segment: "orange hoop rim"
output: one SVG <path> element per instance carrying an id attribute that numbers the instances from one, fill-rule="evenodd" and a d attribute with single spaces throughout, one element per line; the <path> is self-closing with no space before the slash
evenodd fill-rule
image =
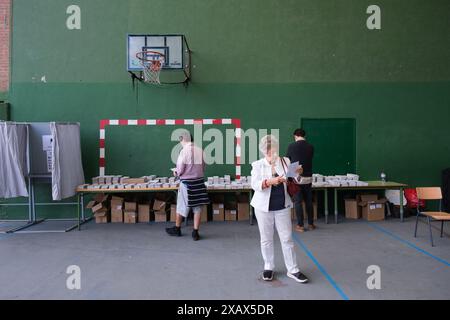
<path id="1" fill-rule="evenodd" d="M 136 58 L 142 61 L 155 63 L 156 62 L 162 62 L 159 60 L 157 60 L 153 58 L 152 59 L 143 57 L 145 54 L 149 54 L 157 55 L 165 59 L 165 55 L 159 52 L 155 51 L 141 51 L 136 53 Z"/>

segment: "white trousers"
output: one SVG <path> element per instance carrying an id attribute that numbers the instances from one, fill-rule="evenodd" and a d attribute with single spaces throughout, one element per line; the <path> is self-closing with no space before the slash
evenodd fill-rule
<path id="1" fill-rule="evenodd" d="M 292 238 L 292 226 L 290 209 L 285 209 L 277 211 L 273 211 L 265 212 L 255 209 L 255 213 L 258 223 L 261 241 L 261 250 L 264 262 L 264 270 L 274 270 L 274 242 L 273 244 L 274 227 L 276 227 L 281 243 L 286 268 L 289 273 L 297 273 L 299 270 L 296 259 L 295 247 Z"/>

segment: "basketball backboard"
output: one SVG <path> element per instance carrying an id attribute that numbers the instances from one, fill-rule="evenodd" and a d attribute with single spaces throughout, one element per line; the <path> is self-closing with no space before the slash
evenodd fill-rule
<path id="1" fill-rule="evenodd" d="M 162 67 L 164 69 L 183 69 L 187 68 L 184 59 L 185 55 L 183 50 L 189 50 L 185 46 L 184 35 L 143 35 L 129 34 L 127 40 L 127 71 L 137 72 L 143 70 L 142 64 L 136 56 L 137 53 L 142 52 L 147 52 L 149 51 L 158 52 L 164 55 L 164 63 Z"/>

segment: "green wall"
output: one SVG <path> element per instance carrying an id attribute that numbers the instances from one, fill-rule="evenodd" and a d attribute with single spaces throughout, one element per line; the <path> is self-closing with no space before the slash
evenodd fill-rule
<path id="1" fill-rule="evenodd" d="M 450 166 L 450 43 L 447 38 L 450 31 L 450 2 L 446 0 L 381 0 L 377 1 L 359 0 L 145 0 L 43 0 L 37 1 L 15 0 L 13 4 L 12 81 L 9 97 L 13 121 L 80 121 L 82 130 L 83 160 L 87 180 L 98 173 L 98 124 L 100 119 L 139 118 L 241 118 L 243 128 L 279 128 L 284 150 L 290 141 L 292 131 L 300 124 L 301 118 L 356 118 L 356 168 L 363 179 L 376 179 L 383 168 L 390 179 L 416 185 L 440 184 L 440 170 Z M 126 69 L 126 33 L 184 33 L 193 52 L 193 78 L 188 88 L 177 86 L 158 88 L 141 85 L 134 91 Z M 168 128 L 110 128 L 107 134 L 107 173 L 119 173 L 136 175 L 149 173 L 166 174 L 171 166 L 169 152 L 173 145 Z M 370 31 L 366 26 L 366 7 L 375 3 L 382 9 L 382 29 Z M 66 29 L 66 7 L 77 3 L 81 8 L 82 30 Z M 211 166 L 207 174 L 234 173 L 231 166 Z M 242 174 L 249 174 L 249 166 L 245 165 Z M 46 83 L 39 81 L 45 75 Z"/>

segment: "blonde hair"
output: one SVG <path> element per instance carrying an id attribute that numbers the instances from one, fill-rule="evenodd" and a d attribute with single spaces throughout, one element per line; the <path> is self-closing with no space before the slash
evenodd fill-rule
<path id="1" fill-rule="evenodd" d="M 267 135 L 262 137 L 259 144 L 259 148 L 260 152 L 266 155 L 269 153 L 269 150 L 273 152 L 274 151 L 278 152 L 279 147 L 279 143 L 277 138 L 273 135 Z"/>

